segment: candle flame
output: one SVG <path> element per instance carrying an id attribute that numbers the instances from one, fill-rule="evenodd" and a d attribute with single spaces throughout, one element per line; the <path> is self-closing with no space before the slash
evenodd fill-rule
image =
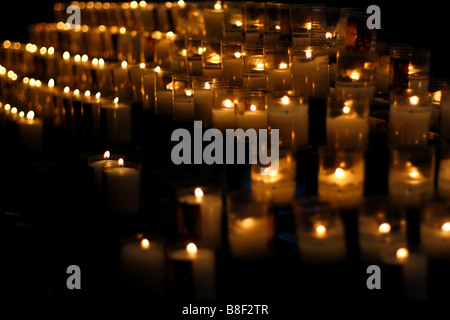
<path id="1" fill-rule="evenodd" d="M 241 27 L 243 25 L 242 22 L 243 21 L 237 20 L 235 23 L 235 24 L 237 27 Z"/>
<path id="2" fill-rule="evenodd" d="M 55 51 L 54 47 L 49 47 L 47 51 L 47 52 L 49 55 L 53 55 Z"/>
<path id="3" fill-rule="evenodd" d="M 246 218 L 241 221 L 241 225 L 243 228 L 248 229 L 252 228 L 254 224 L 254 222 L 253 218 Z"/>
<path id="4" fill-rule="evenodd" d="M 331 39 L 332 37 L 332 33 L 328 32 L 327 31 L 325 35 L 326 39 Z"/>
<path id="5" fill-rule="evenodd" d="M 115 103 L 113 104 L 118 104 L 119 100 L 118 96 L 117 98 L 116 96 L 113 101 Z"/>
<path id="6" fill-rule="evenodd" d="M 345 175 L 345 171 L 341 168 L 338 168 L 336 169 L 334 174 L 338 177 L 340 178 L 344 176 Z"/>
<path id="7" fill-rule="evenodd" d="M 118 160 L 118 165 L 122 167 L 124 164 L 124 160 L 125 159 L 121 158 L 119 159 Z"/>
<path id="8" fill-rule="evenodd" d="M 396 251 L 396 255 L 397 259 L 402 260 L 407 259 L 409 255 L 409 251 L 405 248 L 400 248 Z"/>
<path id="9" fill-rule="evenodd" d="M 419 102 L 419 97 L 417 96 L 414 96 L 410 97 L 410 103 L 413 105 L 417 105 Z"/>
<path id="10" fill-rule="evenodd" d="M 10 104 L 5 104 L 4 109 L 7 111 L 9 111 L 11 108 Z"/>
<path id="11" fill-rule="evenodd" d="M 83 62 L 87 62 L 89 58 L 88 59 L 88 55 L 84 54 L 81 58 L 82 63 Z"/>
<path id="12" fill-rule="evenodd" d="M 23 118 L 25 116 L 25 112 L 24 111 L 20 111 L 19 113 L 19 117 Z"/>
<path id="13" fill-rule="evenodd" d="M 280 30 L 282 28 L 278 25 L 276 25 L 275 28 L 276 30 Z"/>
<path id="14" fill-rule="evenodd" d="M 281 62 L 279 65 L 279 69 L 287 69 L 288 67 L 288 66 L 285 62 Z"/>
<path id="15" fill-rule="evenodd" d="M 412 167 L 409 172 L 409 177 L 413 179 L 416 179 L 420 177 L 420 173 L 417 169 L 416 167 Z"/>
<path id="16" fill-rule="evenodd" d="M 35 82 L 35 86 L 38 87 L 42 86 L 41 85 L 41 81 L 40 80 L 36 80 Z"/>
<path id="17" fill-rule="evenodd" d="M 205 89 L 209 89 L 207 90 L 211 89 L 211 86 L 209 82 L 205 82 Z"/>
<path id="18" fill-rule="evenodd" d="M 102 59 L 101 57 L 98 61 L 99 65 L 102 66 L 105 64 L 103 57 Z"/>
<path id="19" fill-rule="evenodd" d="M 63 54 L 63 59 L 66 60 L 70 59 L 70 53 L 67 51 L 66 50 Z"/>
<path id="20" fill-rule="evenodd" d="M 75 89 L 73 93 L 76 95 L 79 95 L 80 94 L 80 90 L 79 89 Z"/>
<path id="21" fill-rule="evenodd" d="M 192 243 L 190 243 L 186 246 L 186 250 L 188 253 L 189 254 L 196 254 L 198 250 L 196 245 L 195 244 L 191 242 Z"/>
<path id="22" fill-rule="evenodd" d="M 446 232 L 450 232 L 450 222 L 445 222 L 442 226 L 442 228 L 441 226 L 442 231 Z"/>
<path id="23" fill-rule="evenodd" d="M 192 91 L 189 89 L 188 88 L 185 92 L 185 93 L 187 97 L 191 97 L 192 95 Z"/>
<path id="24" fill-rule="evenodd" d="M 29 81 L 30 86 L 35 86 L 36 80 L 33 78 L 32 77 Z"/>
<path id="25" fill-rule="evenodd" d="M 49 80 L 48 83 L 48 87 L 53 88 L 55 84 L 55 82 L 53 78 Z"/>
<path id="26" fill-rule="evenodd" d="M 378 228 L 379 233 L 384 234 L 386 234 L 390 232 L 391 231 L 391 227 L 390 224 L 385 222 L 385 223 L 380 224 Z"/>
<path id="27" fill-rule="evenodd" d="M 77 63 L 78 62 L 81 60 L 81 57 L 78 53 L 77 55 L 75 55 L 74 59 Z"/>
<path id="28" fill-rule="evenodd" d="M 345 106 L 344 106 L 342 110 L 344 114 L 349 114 L 351 109 L 349 108 L 351 107 Z"/>
<path id="29" fill-rule="evenodd" d="M 239 52 L 235 52 L 234 55 L 237 59 L 241 58 L 242 54 Z"/>
<path id="30" fill-rule="evenodd" d="M 34 119 L 35 115 L 34 110 L 33 112 L 32 110 L 28 112 L 26 116 L 27 119 L 32 120 Z"/>
<path id="31" fill-rule="evenodd" d="M 251 105 L 250 108 L 251 111 L 256 111 L 257 109 L 258 108 L 254 105 Z"/>
<path id="32" fill-rule="evenodd" d="M 11 109 L 11 113 L 13 114 L 17 114 L 18 110 L 16 107 L 12 107 Z"/>
<path id="33" fill-rule="evenodd" d="M 97 58 L 93 58 L 92 60 L 92 64 L 94 65 L 98 65 L 98 59 Z"/>
<path id="34" fill-rule="evenodd" d="M 194 191 L 195 197 L 197 198 L 201 198 L 205 195 L 204 194 L 201 188 L 197 187 Z"/>
<path id="35" fill-rule="evenodd" d="M 289 104 L 290 100 L 290 98 L 286 95 L 285 95 L 281 98 L 281 102 L 286 105 Z"/>
<path id="36" fill-rule="evenodd" d="M 123 68 L 127 68 L 127 64 L 128 65 L 126 61 L 122 61 L 121 63 L 121 67 Z"/>
<path id="37" fill-rule="evenodd" d="M 101 95 L 100 91 L 99 93 L 98 91 L 95 96 L 97 99 L 100 99 Z"/>
<path id="38" fill-rule="evenodd" d="M 223 102 L 223 106 L 227 108 L 231 108 L 233 104 L 231 100 L 227 99 Z"/>
<path id="39" fill-rule="evenodd" d="M 214 9 L 217 10 L 221 10 L 222 8 L 221 4 L 219 3 L 221 2 L 217 2 L 216 4 L 215 2 Z"/>
<path id="40" fill-rule="evenodd" d="M 156 72 L 160 72 L 161 70 L 160 66 L 156 66 L 158 67 L 155 67 L 154 71 Z"/>
<path id="41" fill-rule="evenodd" d="M 307 59 L 311 59 L 312 57 L 312 51 L 313 50 L 309 49 L 305 51 L 305 54 Z"/>
<path id="42" fill-rule="evenodd" d="M 150 241 L 147 239 L 145 238 L 141 240 L 140 245 L 141 243 L 141 248 L 144 250 L 148 250 L 150 247 Z"/>
<path id="43" fill-rule="evenodd" d="M 104 159 L 109 159 L 110 157 L 110 151 L 105 151 L 104 156 L 103 154 Z"/>
<path id="44" fill-rule="evenodd" d="M 354 71 L 350 74 L 350 78 L 354 81 L 358 81 L 360 78 L 360 73 L 358 71 Z"/>
<path id="45" fill-rule="evenodd" d="M 183 7 L 185 6 L 185 1 L 181 0 L 180 0 L 177 2 L 178 6 Z"/>
<path id="46" fill-rule="evenodd" d="M 140 63 L 140 67 L 141 69 L 145 69 L 145 65 L 146 67 L 145 63 Z"/>
<path id="47" fill-rule="evenodd" d="M 327 230 L 326 231 L 326 227 L 323 225 L 318 225 L 315 229 L 316 234 L 320 236 L 324 236 L 325 235 Z"/>

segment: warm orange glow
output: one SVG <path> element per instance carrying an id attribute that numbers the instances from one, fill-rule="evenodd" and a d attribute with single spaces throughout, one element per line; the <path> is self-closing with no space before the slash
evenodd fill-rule
<path id="1" fill-rule="evenodd" d="M 446 232 L 450 232 L 450 222 L 445 222 L 442 226 L 442 228 L 441 226 L 442 231 Z"/>
<path id="2" fill-rule="evenodd" d="M 384 234 L 386 234 L 390 232 L 391 231 L 391 227 L 390 224 L 385 222 L 385 223 L 380 224 L 378 228 L 379 233 Z"/>
<path id="3" fill-rule="evenodd" d="M 141 248 L 144 250 L 148 250 L 150 247 L 150 242 L 149 240 L 144 238 L 143 240 L 142 238 L 140 245 L 141 243 Z"/>
<path id="4" fill-rule="evenodd" d="M 398 260 L 402 260 L 407 259 L 409 255 L 409 251 L 405 248 L 399 248 L 396 252 L 396 256 Z"/>
<path id="5" fill-rule="evenodd" d="M 327 231 L 325 226 L 323 225 L 318 225 L 315 229 L 316 234 L 320 236 L 324 236 L 326 232 Z"/>
<path id="6" fill-rule="evenodd" d="M 345 171 L 341 168 L 337 168 L 335 171 L 335 175 L 340 178 L 344 176 L 345 175 Z"/>
<path id="7" fill-rule="evenodd" d="M 249 229 L 253 227 L 255 222 L 254 222 L 253 218 L 245 218 L 245 219 L 241 221 L 241 226 L 245 229 Z"/>
<path id="8" fill-rule="evenodd" d="M 50 79 L 48 82 L 48 87 L 53 88 L 55 86 L 55 82 L 54 79 Z"/>
<path id="9" fill-rule="evenodd" d="M 251 111 L 256 111 L 257 109 L 258 108 L 254 105 L 251 105 L 250 108 Z"/>
<path id="10" fill-rule="evenodd" d="M 192 94 L 192 90 L 188 89 L 185 91 L 185 93 L 187 97 L 191 97 L 193 93 Z"/>
<path id="11" fill-rule="evenodd" d="M 113 99 L 114 104 L 118 104 L 119 100 L 119 99 L 117 96 L 115 99 L 114 97 L 114 101 Z"/>
<path id="12" fill-rule="evenodd" d="M 86 91 L 85 92 L 85 97 L 89 97 L 90 95 L 90 91 L 88 90 Z"/>
<path id="13" fill-rule="evenodd" d="M 196 245 L 195 244 L 191 242 L 192 243 L 189 243 L 186 247 L 186 251 L 189 253 L 187 254 L 191 254 L 195 255 L 196 254 L 198 250 Z"/>
<path id="14" fill-rule="evenodd" d="M 197 187 L 194 192 L 196 198 L 202 198 L 204 195 L 203 190 L 201 188 Z"/>
<path id="15" fill-rule="evenodd" d="M 413 105 L 417 105 L 419 102 L 419 97 L 417 96 L 414 96 L 410 97 L 410 103 Z"/>
<path id="16" fill-rule="evenodd" d="M 312 57 L 312 50 L 309 49 L 305 51 L 305 54 L 307 59 L 311 59 Z"/>
<path id="17" fill-rule="evenodd" d="M 124 164 L 124 159 L 122 158 L 121 157 L 118 161 L 118 165 L 122 167 Z"/>
<path id="18" fill-rule="evenodd" d="M 279 69 L 287 69 L 288 67 L 287 63 L 283 62 L 282 61 L 279 65 Z"/>
<path id="19" fill-rule="evenodd" d="M 33 120 L 35 116 L 35 115 L 34 111 L 29 111 L 26 116 L 27 119 L 29 120 Z"/>
<path id="20" fill-rule="evenodd" d="M 127 64 L 128 65 L 126 61 L 122 61 L 121 63 L 121 67 L 123 68 L 127 68 Z"/>
<path id="21" fill-rule="evenodd" d="M 286 105 L 289 104 L 290 100 L 290 98 L 286 95 L 281 98 L 281 102 Z"/>
<path id="22" fill-rule="evenodd" d="M 228 99 L 227 99 L 223 102 L 223 106 L 227 108 L 231 108 L 233 105 L 232 101 Z"/>
<path id="23" fill-rule="evenodd" d="M 110 157 L 110 151 L 105 151 L 104 156 L 103 154 L 104 159 L 109 159 Z"/>

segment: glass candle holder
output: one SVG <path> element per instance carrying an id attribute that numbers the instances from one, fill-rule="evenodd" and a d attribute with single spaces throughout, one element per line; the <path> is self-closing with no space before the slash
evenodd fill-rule
<path id="1" fill-rule="evenodd" d="M 123 61 L 119 64 L 117 64 L 112 68 L 114 91 L 114 95 L 122 100 L 131 100 L 132 94 L 132 86 L 129 77 L 129 69 L 127 61 Z"/>
<path id="2" fill-rule="evenodd" d="M 309 129 L 308 102 L 306 97 L 299 95 L 292 91 L 288 91 L 284 92 L 271 93 L 268 102 L 268 126 L 270 130 L 277 129 L 279 130 L 279 145 L 283 148 L 304 148 L 308 146 L 308 133 Z"/>
<path id="3" fill-rule="evenodd" d="M 288 43 L 292 40 L 291 25 L 291 17 L 290 6 L 286 4 L 283 4 L 266 2 L 264 10 L 265 15 L 264 18 L 264 43 L 266 47 L 271 47 L 276 46 L 281 43 Z"/>
<path id="4" fill-rule="evenodd" d="M 187 73 L 187 57 L 186 40 L 184 36 L 174 37 L 171 41 L 170 45 L 171 65 L 171 71 L 175 73 Z"/>
<path id="5" fill-rule="evenodd" d="M 447 79 L 433 78 L 430 81 L 428 90 L 432 96 L 431 101 L 432 99 L 432 108 L 430 124 L 430 131 L 436 133 L 440 133 L 441 113 L 441 104 L 443 93 L 449 86 L 450 82 Z"/>
<path id="6" fill-rule="evenodd" d="M 102 99 L 100 107 L 100 132 L 104 134 L 107 141 L 113 144 L 125 144 L 131 142 L 132 136 L 132 125 L 131 106 L 129 101 L 122 101 L 116 97 L 115 99 Z"/>
<path id="7" fill-rule="evenodd" d="M 449 142 L 450 140 L 450 87 L 445 87 L 441 89 L 440 106 L 440 110 L 439 131 L 440 135 L 439 135 L 442 141 Z"/>
<path id="8" fill-rule="evenodd" d="M 441 197 L 445 198 L 450 199 L 450 147 L 447 143 L 443 143 L 441 147 L 439 160 L 438 179 L 437 188 L 437 192 Z"/>
<path id="9" fill-rule="evenodd" d="M 313 45 L 321 45 L 313 42 L 317 38 L 312 35 L 317 34 L 316 29 L 323 29 L 324 15 L 320 13 L 327 8 L 325 6 L 319 5 L 297 4 L 299 5 L 291 5 L 291 15 L 296 18 L 292 20 L 292 38 L 293 46 L 296 47 L 301 48 Z"/>
<path id="10" fill-rule="evenodd" d="M 428 90 L 431 52 L 427 49 L 404 47 L 395 47 L 390 50 L 390 89 L 404 88 L 408 88 L 416 90 Z"/>
<path id="11" fill-rule="evenodd" d="M 102 155 L 95 155 L 87 157 L 87 163 L 88 167 L 92 168 L 93 185 L 95 186 L 95 190 L 97 194 L 97 196 L 101 196 L 103 188 L 103 165 L 108 163 L 113 164 L 117 163 L 118 160 L 124 156 L 117 154 L 111 154 L 108 150 Z"/>
<path id="12" fill-rule="evenodd" d="M 388 141 L 390 144 L 403 145 L 415 145 L 426 144 L 428 140 L 428 136 L 430 125 L 432 106 L 431 93 L 409 89 L 398 89 L 391 91 L 391 98 L 388 127 Z"/>
<path id="13" fill-rule="evenodd" d="M 112 64 L 105 62 L 103 58 L 98 59 L 94 58 L 91 62 L 91 68 L 93 76 L 93 91 L 100 91 L 103 97 L 110 97 L 114 96 L 114 87 L 112 77 Z"/>
<path id="14" fill-rule="evenodd" d="M 337 95 L 333 94 L 328 96 L 327 105 L 327 117 L 326 121 L 327 127 L 327 144 L 337 149 L 355 149 L 366 150 L 368 145 L 369 133 L 369 121 L 370 103 L 369 98 L 365 95 L 360 96 L 344 95 Z"/>
<path id="15" fill-rule="evenodd" d="M 264 3 L 250 2 L 246 2 L 244 5 L 244 22 L 245 42 L 262 42 L 264 39 L 264 17 L 265 7 Z"/>
<path id="16" fill-rule="evenodd" d="M 381 262 L 383 256 L 395 256 L 396 249 L 407 246 L 406 222 L 401 211 L 398 207 L 391 204 L 387 196 L 371 196 L 366 198 L 358 215 L 358 229 L 361 258 L 366 261 L 375 262 Z"/>
<path id="17" fill-rule="evenodd" d="M 172 117 L 173 113 L 173 76 L 174 74 L 170 71 L 164 70 L 160 70 L 155 73 L 155 114 L 161 116 Z"/>
<path id="18" fill-rule="evenodd" d="M 216 258 L 213 250 L 201 247 L 192 242 L 187 244 L 183 241 L 169 246 L 167 250 L 167 255 L 169 264 L 168 269 L 169 274 L 168 281 L 169 290 L 179 298 L 186 298 L 204 300 L 211 300 L 216 299 Z"/>
<path id="19" fill-rule="evenodd" d="M 239 2 L 231 1 L 226 1 L 223 3 L 224 9 L 224 21 L 225 39 L 232 40 L 240 41 L 244 41 L 244 18 L 243 14 L 244 10 L 244 4 Z"/>
<path id="20" fill-rule="evenodd" d="M 178 37 L 172 31 L 166 32 L 168 33 L 163 33 L 159 31 L 152 32 L 152 36 L 155 40 L 155 53 L 154 55 L 155 63 L 162 68 L 171 68 L 171 42 Z"/>
<path id="21" fill-rule="evenodd" d="M 392 147 L 390 151 L 390 161 L 388 182 L 389 184 L 389 194 L 393 202 L 403 206 L 409 206 L 413 207 L 418 206 L 427 198 L 431 197 L 434 192 L 435 160 L 435 149 L 428 146 L 418 146 L 414 147 Z"/>
<path id="22" fill-rule="evenodd" d="M 343 222 L 337 211 L 330 207 L 328 203 L 320 201 L 316 199 L 306 199 L 302 200 L 296 200 L 293 207 L 297 238 L 297 243 L 301 261 L 306 264 L 327 264 L 339 262 L 345 258 L 346 254 L 346 249 Z"/>
<path id="23" fill-rule="evenodd" d="M 289 52 L 288 48 L 278 48 L 274 49 L 268 48 L 264 48 L 264 57 L 266 80 L 266 85 L 268 89 L 274 92 L 279 91 L 284 91 L 292 89 L 291 78 L 290 61 L 289 56 Z"/>
<path id="24" fill-rule="evenodd" d="M 296 176 L 296 161 L 293 155 L 292 151 L 284 150 L 279 153 L 279 160 L 273 160 L 277 163 L 271 162 L 269 167 L 258 164 L 252 164 L 251 171 L 251 185 L 252 197 L 257 201 L 268 201 L 274 205 L 290 205 L 294 197 L 296 186 L 295 180 Z"/>
<path id="25" fill-rule="evenodd" d="M 203 68 L 202 72 L 203 76 L 211 78 L 222 78 L 222 59 L 221 46 L 221 42 L 217 40 L 203 40 L 202 49 Z"/>
<path id="26" fill-rule="evenodd" d="M 232 83 L 242 83 L 243 81 L 244 60 L 243 59 L 243 50 L 242 43 L 238 42 L 221 41 L 222 63 L 222 80 Z"/>
<path id="27" fill-rule="evenodd" d="M 434 198 L 427 202 L 422 210 L 422 217 L 420 227 L 421 248 L 428 257 L 436 259 L 450 259 L 450 204 L 447 199 L 439 198 Z"/>
<path id="28" fill-rule="evenodd" d="M 134 288 L 138 288 L 152 295 L 160 295 L 164 293 L 166 276 L 166 239 L 160 236 L 151 234 L 144 234 L 141 233 L 121 238 L 120 251 L 120 261 L 123 273 L 129 284 Z"/>
<path id="29" fill-rule="evenodd" d="M 302 48 L 291 50 L 291 77 L 292 86 L 294 91 L 304 93 L 313 98 L 324 97 L 328 94 L 330 85 L 329 74 L 329 56 L 326 47 L 304 47 Z"/>
<path id="30" fill-rule="evenodd" d="M 202 38 L 186 38 L 187 61 L 188 65 L 187 66 L 187 71 L 188 75 L 193 76 L 201 76 L 203 68 L 202 59 L 203 51 L 202 42 Z"/>
<path id="31" fill-rule="evenodd" d="M 82 125 L 84 134 L 89 137 L 100 136 L 100 111 L 101 95 L 102 94 L 98 93 L 94 95 L 89 92 L 91 91 L 86 91 L 82 100 Z"/>
<path id="32" fill-rule="evenodd" d="M 216 128 L 222 131 L 222 133 L 226 133 L 226 129 L 234 129 L 236 125 L 235 123 L 236 119 L 235 112 L 235 91 L 239 87 L 224 83 L 214 83 L 212 86 L 212 110 L 211 115 L 212 127 Z"/>
<path id="33" fill-rule="evenodd" d="M 263 202 L 258 202 L 253 199 L 250 193 L 240 191 L 227 196 L 227 212 L 228 230 L 229 252 L 230 256 L 236 259 L 245 260 L 253 260 L 267 258 L 273 253 L 274 228 L 274 221 L 273 216 L 268 208 L 268 204 Z"/>
<path id="34" fill-rule="evenodd" d="M 124 162 L 122 158 L 113 163 L 105 163 L 103 166 L 103 185 L 105 198 L 107 201 L 109 213 L 122 215 L 135 215 L 140 213 L 141 205 L 141 164 L 128 161 Z"/>
<path id="35" fill-rule="evenodd" d="M 143 72 L 143 109 L 155 113 L 155 85 L 156 73 L 161 70 L 159 66 L 155 67 L 146 67 Z"/>
<path id="36" fill-rule="evenodd" d="M 180 121 L 191 121 L 195 119 L 194 93 L 193 82 L 192 78 L 187 76 L 179 75 L 173 75 L 173 120 Z"/>
<path id="37" fill-rule="evenodd" d="M 177 216 L 178 234 L 182 239 L 195 242 L 207 248 L 216 249 L 220 248 L 222 241 L 222 194 L 220 189 L 211 187 L 186 187 L 177 189 Z"/>
<path id="38" fill-rule="evenodd" d="M 222 6 L 222 2 L 218 1 L 212 2 L 213 1 L 203 2 L 203 16 L 205 28 L 205 38 L 210 39 L 223 39 L 225 31 L 224 28 L 224 10 Z"/>
<path id="39" fill-rule="evenodd" d="M 354 151 L 342 150 L 338 150 L 327 147 L 319 147 L 319 154 L 318 190 L 319 199 L 329 202 L 331 206 L 348 207 L 358 206 L 362 202 L 364 190 L 365 170 L 364 152 L 358 150 Z"/>
<path id="40" fill-rule="evenodd" d="M 202 127 L 211 127 L 212 123 L 212 100 L 213 98 L 212 93 L 212 89 L 213 81 L 206 77 L 195 77 L 193 80 L 193 86 L 195 93 L 194 99 L 195 119 L 198 120 L 202 120 Z"/>
<path id="41" fill-rule="evenodd" d="M 370 52 L 358 53 L 342 51 L 338 51 L 337 56 L 336 71 L 335 90 L 337 93 L 350 94 L 365 94 L 369 96 L 371 100 L 373 99 L 375 94 L 377 62 L 375 52 Z"/>
<path id="42" fill-rule="evenodd" d="M 375 42 L 377 37 L 376 29 L 371 29 L 367 28 L 367 22 L 370 14 L 366 12 L 366 9 L 356 8 L 341 8 L 340 19 L 338 23 L 339 27 L 339 43 L 348 51 L 360 52 L 369 51 Z"/>
<path id="43" fill-rule="evenodd" d="M 262 89 L 266 88 L 265 70 L 264 49 L 263 44 L 259 44 L 245 43 L 243 47 L 243 55 L 244 67 L 243 82 L 247 85 L 249 89 Z"/>
<path id="44" fill-rule="evenodd" d="M 261 129 L 267 129 L 267 105 L 268 91 L 260 90 L 237 89 L 239 90 L 235 90 L 235 105 L 236 127 L 245 130 L 252 128 L 256 130 Z"/>

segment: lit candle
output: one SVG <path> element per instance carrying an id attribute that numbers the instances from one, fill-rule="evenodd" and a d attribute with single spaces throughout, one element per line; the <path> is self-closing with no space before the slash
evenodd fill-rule
<path id="1" fill-rule="evenodd" d="M 404 91 L 394 91 L 392 94 L 392 102 L 390 107 L 388 127 L 388 142 L 393 144 L 406 145 L 415 145 L 427 143 L 431 117 L 432 108 L 431 95 L 428 93 L 419 93 L 408 89 Z"/>
<path id="2" fill-rule="evenodd" d="M 253 198 L 258 201 L 269 201 L 276 205 L 281 205 L 290 204 L 294 197 L 296 186 L 295 180 L 296 174 L 296 162 L 291 153 L 287 153 L 286 155 L 280 156 L 276 164 L 272 162 L 270 167 L 263 168 L 259 165 L 255 164 L 252 165 L 251 176 L 251 189 Z"/>
<path id="3" fill-rule="evenodd" d="M 113 78 L 114 90 L 115 94 L 119 99 L 123 100 L 127 100 L 131 99 L 132 95 L 132 88 L 128 74 L 129 72 L 128 65 L 126 61 L 122 61 L 120 65 L 113 68 Z"/>
<path id="4" fill-rule="evenodd" d="M 330 81 L 329 79 L 328 54 L 319 48 L 309 47 L 307 49 L 296 51 L 298 50 L 292 51 L 291 55 L 292 63 L 290 68 L 292 77 L 291 80 L 294 92 L 305 92 L 310 97 L 323 97 L 327 95 L 329 91 L 329 85 Z"/>
<path id="5" fill-rule="evenodd" d="M 308 110 L 308 102 L 302 97 L 289 94 L 280 96 L 278 95 L 273 96 L 268 105 L 268 127 L 271 129 L 279 129 L 279 142 L 281 147 L 295 147 L 293 148 L 306 147 L 308 144 L 308 130 L 309 125 Z"/>
<path id="6" fill-rule="evenodd" d="M 101 95 L 99 91 L 94 97 L 89 90 L 85 92 L 82 102 L 83 129 L 83 131 L 87 136 L 98 135 L 100 134 L 100 107 Z"/>
<path id="7" fill-rule="evenodd" d="M 259 129 L 267 129 L 267 119 L 266 98 L 268 94 L 264 91 L 254 90 L 249 90 L 243 89 L 241 90 L 237 90 L 235 94 L 236 96 L 235 102 L 236 122 L 236 128 L 241 128 L 244 130 L 251 128 L 258 130 Z"/>
<path id="8" fill-rule="evenodd" d="M 217 1 L 213 6 L 213 8 L 203 8 L 203 15 L 205 27 L 205 37 L 211 39 L 223 39 L 224 35 L 224 11 L 221 2 Z"/>
<path id="9" fill-rule="evenodd" d="M 34 117 L 35 115 L 33 111 L 29 111 L 25 116 L 20 117 L 18 121 L 20 133 L 20 139 L 22 147 L 25 151 L 37 153 L 43 152 L 43 123 L 41 119 L 35 119 Z"/>
<path id="10" fill-rule="evenodd" d="M 180 94 L 179 93 L 176 85 L 174 91 L 173 112 L 173 119 L 177 121 L 190 121 L 195 119 L 194 91 L 194 88 L 188 88 L 184 87 L 180 90 L 184 91 Z M 178 80 L 174 80 L 175 84 Z"/>
<path id="11" fill-rule="evenodd" d="M 225 133 L 227 129 L 235 129 L 235 116 L 234 103 L 231 99 L 226 99 L 221 101 L 219 106 L 212 109 L 212 123 L 213 127 L 218 129 Z"/>
<path id="12" fill-rule="evenodd" d="M 286 62 L 281 62 L 276 68 L 266 69 L 266 80 L 268 89 L 274 92 L 288 90 L 292 89 L 291 80 L 291 72 L 289 66 Z"/>
<path id="13" fill-rule="evenodd" d="M 367 100 L 366 106 L 362 105 L 365 103 L 354 99 L 349 99 L 342 102 L 337 101 L 329 96 L 327 119 L 326 118 L 327 144 L 336 148 L 359 149 L 366 149 L 368 145 L 369 125 L 369 101 Z"/>
<path id="14" fill-rule="evenodd" d="M 175 249 L 171 252 L 169 252 L 168 256 L 173 272 L 173 276 L 171 280 L 173 287 L 182 290 L 188 290 L 187 294 L 191 294 L 193 298 L 203 300 L 215 299 L 216 295 L 216 282 L 215 259 L 214 251 L 203 248 L 198 248 L 195 244 L 191 242 L 185 248 Z M 181 288 L 182 284 L 177 281 L 181 281 L 191 283 L 192 287 L 190 288 Z M 184 267 L 187 263 L 188 267 Z"/>
<path id="15" fill-rule="evenodd" d="M 218 249 L 221 244 L 222 234 L 221 230 L 222 226 L 222 199 L 220 193 L 206 188 L 204 192 L 202 188 L 198 187 L 193 190 L 191 188 L 180 190 L 178 198 L 178 228 L 181 235 L 188 239 L 199 241 L 206 247 L 214 249 Z"/>
<path id="16" fill-rule="evenodd" d="M 96 192 L 97 190 L 97 195 L 101 195 L 102 189 L 102 179 L 103 165 L 106 164 L 111 165 L 116 163 L 121 156 L 119 155 L 111 155 L 110 151 L 104 151 L 106 152 L 102 155 L 91 156 L 87 158 L 88 165 L 93 171 L 93 179 Z"/>
<path id="17" fill-rule="evenodd" d="M 363 199 L 364 185 L 364 159 L 362 155 L 362 151 L 351 152 L 320 149 L 320 164 L 318 176 L 318 191 L 319 197 L 333 205 L 348 207 L 357 205 Z M 327 157 L 332 157 L 328 160 L 334 159 L 334 161 L 327 161 Z M 333 167 L 329 165 L 334 164 Z"/>
<path id="18" fill-rule="evenodd" d="M 450 253 L 450 219 L 447 217 L 448 220 L 440 223 L 437 220 L 433 223 L 421 223 L 421 247 L 424 251 L 424 253 L 434 258 L 438 258 L 449 257 Z"/>
<path id="19" fill-rule="evenodd" d="M 173 73 L 167 72 L 158 71 L 155 75 L 155 115 L 161 116 L 172 117 L 173 113 Z"/>
<path id="20" fill-rule="evenodd" d="M 121 103 L 117 97 L 111 102 L 101 103 L 100 108 L 100 125 L 104 124 L 105 128 L 101 129 L 102 132 L 106 132 L 106 139 L 111 143 L 127 143 L 131 141 L 131 107 L 129 104 Z"/>
<path id="21" fill-rule="evenodd" d="M 94 82 L 96 87 L 98 91 L 102 93 L 103 96 L 108 97 L 114 95 L 112 76 L 111 78 L 112 70 L 110 64 L 106 63 L 103 58 L 96 59 L 96 58 L 92 60 L 91 67 L 94 71 L 96 81 Z"/>
<path id="22" fill-rule="evenodd" d="M 138 164 L 129 162 L 125 163 L 121 157 L 116 163 L 105 163 L 103 166 L 103 182 L 106 186 L 106 196 L 108 203 L 110 212 L 123 215 L 134 215 L 140 213 L 141 191 L 141 166 Z"/>
<path id="23" fill-rule="evenodd" d="M 195 112 L 195 120 L 202 120 L 203 126 L 207 127 L 211 127 L 212 123 L 212 94 L 211 85 L 209 81 L 201 80 L 198 81 L 194 80 L 194 86 L 195 94 L 194 98 Z"/>
<path id="24" fill-rule="evenodd" d="M 124 242 L 121 247 L 121 264 L 126 278 L 135 285 L 146 290 L 151 294 L 161 294 L 164 292 L 166 275 L 165 266 L 165 245 L 163 240 L 151 236 L 147 238 L 140 234 L 138 235 L 125 241 Z"/>

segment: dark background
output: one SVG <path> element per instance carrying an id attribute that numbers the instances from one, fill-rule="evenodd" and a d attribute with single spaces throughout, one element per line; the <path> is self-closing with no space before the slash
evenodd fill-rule
<path id="1" fill-rule="evenodd" d="M 342 1 L 325 1 L 327 6 L 367 8 L 371 4 L 377 4 L 381 9 L 381 29 L 378 34 L 378 39 L 383 41 L 412 44 L 417 47 L 431 49 L 431 75 L 437 77 L 450 78 L 450 67 L 447 62 L 445 51 L 448 47 L 449 31 L 449 13 L 446 9 L 450 6 L 442 4 L 446 2 L 432 2 L 428 1 L 418 2 L 376 1 Z M 13 41 L 28 42 L 28 26 L 33 23 L 53 21 L 52 8 L 55 1 L 43 0 L 30 2 L 14 1 L 1 1 L 0 2 L 0 41 L 7 39 Z M 290 0 L 281 2 L 302 3 L 298 1 Z"/>

